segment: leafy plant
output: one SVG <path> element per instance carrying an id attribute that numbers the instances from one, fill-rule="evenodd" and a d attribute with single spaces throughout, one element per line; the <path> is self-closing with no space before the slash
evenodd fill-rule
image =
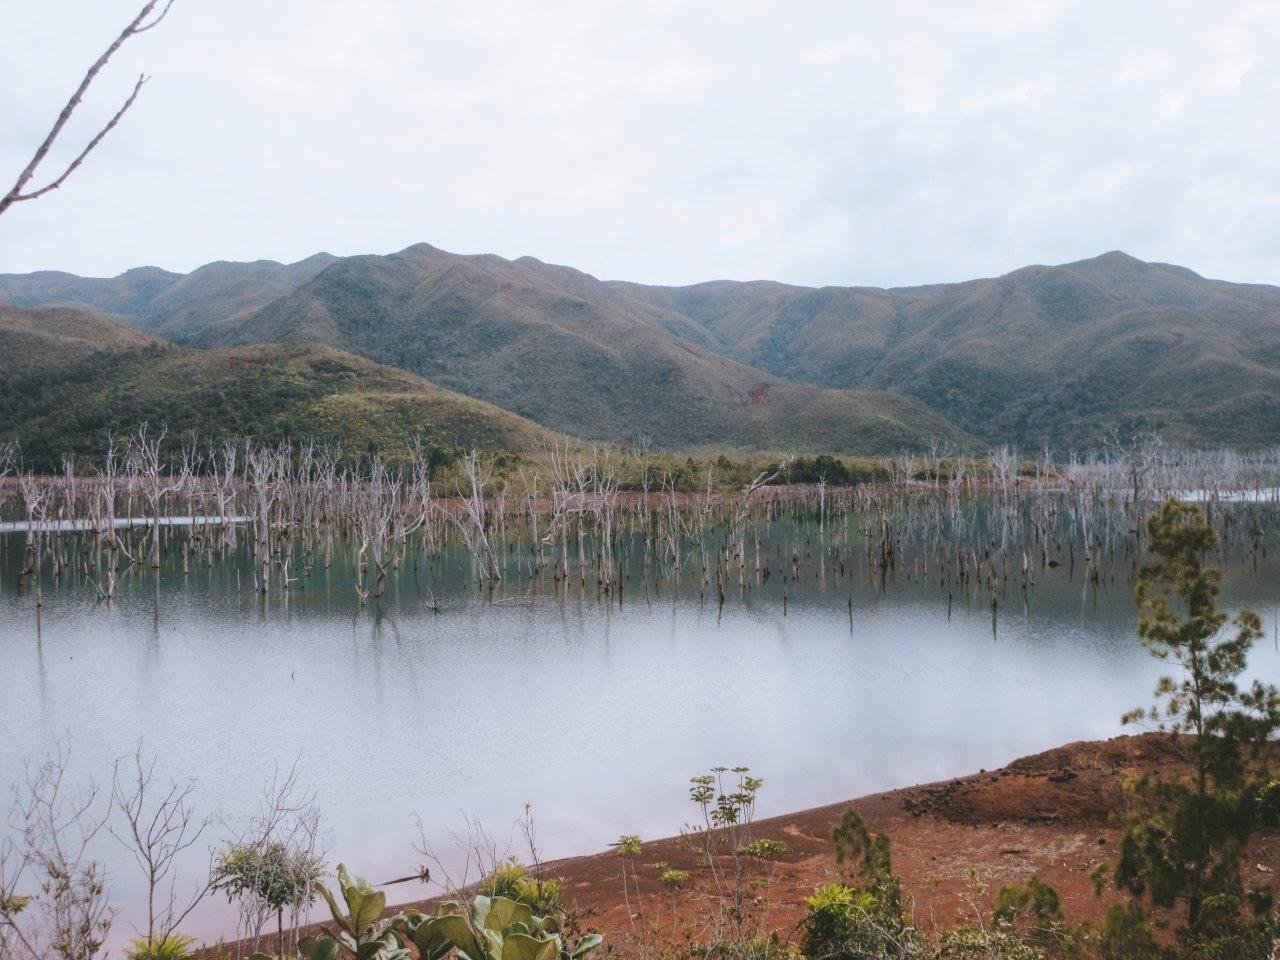
<path id="1" fill-rule="evenodd" d="M 689 877 L 688 873 L 684 871 L 676 869 L 667 869 L 660 874 L 659 881 L 665 888 L 673 891 L 677 891 L 684 888 L 687 884 Z"/>
<path id="2" fill-rule="evenodd" d="M 1133 903 L 1127 905 L 1113 904 L 1106 912 L 1098 942 L 1100 960 L 1158 960 L 1161 951 L 1141 905 Z"/>
<path id="3" fill-rule="evenodd" d="M 1070 953 L 1085 936 L 1084 930 L 1067 924 L 1057 891 L 1034 875 L 1024 884 L 1013 884 L 1002 887 L 998 894 L 993 918 L 997 927 L 1018 932 L 1029 942 L 1058 953 Z"/>
<path id="4" fill-rule="evenodd" d="M 551 916 L 563 912 L 564 882 L 556 877 L 543 878 L 529 875 L 528 868 L 513 858 L 500 864 L 480 882 L 479 889 L 485 895 L 492 897 L 505 897 L 526 904 L 537 914 Z"/>
<path id="5" fill-rule="evenodd" d="M 422 960 L 437 960 L 453 949 L 466 960 L 582 960 L 603 942 L 601 934 L 591 933 L 579 938 L 570 948 L 555 929 L 556 918 L 536 916 L 528 905 L 503 897 L 476 896 L 472 902 L 469 915 L 458 902 L 450 901 L 440 904 L 430 916 L 408 911 L 402 916 L 404 929 L 418 949 Z"/>
<path id="6" fill-rule="evenodd" d="M 130 960 L 188 960 L 192 955 L 192 948 L 195 943 L 194 938 L 176 933 L 172 933 L 166 936 L 153 939 L 149 944 L 146 939 L 138 938 L 131 940 L 129 948 L 125 950 L 125 956 Z"/>
<path id="7" fill-rule="evenodd" d="M 915 941 L 914 932 L 903 924 L 901 915 L 889 910 L 870 892 L 839 883 L 830 883 L 818 886 L 806 901 L 807 913 L 803 922 L 802 953 L 812 960 L 873 960 L 902 954 Z"/>
<path id="8" fill-rule="evenodd" d="M 727 910 L 722 898 L 719 916 L 728 918 L 732 927 L 734 939 L 744 939 L 746 883 L 741 851 L 751 840 L 751 830 L 758 791 L 765 781 L 750 775 L 749 767 L 741 766 L 731 768 L 719 766 L 707 773 L 691 778 L 690 799 L 701 810 L 703 823 L 697 832 L 717 890 L 729 889 L 731 898 Z M 725 851 L 731 857 L 732 884 L 726 883 L 718 857 Z"/>
<path id="9" fill-rule="evenodd" d="M 468 910 L 458 901 L 444 901 L 428 915 L 413 908 L 385 918 L 385 893 L 374 890 L 366 880 L 350 877 L 342 864 L 337 873 L 342 904 L 322 886 L 317 889 L 329 906 L 337 932 L 303 939 L 298 946 L 306 960 L 337 960 L 341 957 L 352 957 L 356 960 L 412 960 L 416 953 L 418 960 L 439 960 L 454 951 L 463 960 L 582 960 L 602 943 L 600 934 L 586 934 L 568 947 L 558 930 L 559 916 L 537 916 L 529 905 L 503 896 L 475 896 Z"/>
<path id="10" fill-rule="evenodd" d="M 936 960 L 1044 960 L 1045 952 L 1015 931 L 1001 924 L 991 928 L 980 926 L 960 926 L 942 935 L 936 954 Z"/>
<path id="11" fill-rule="evenodd" d="M 763 860 L 776 860 L 787 855 L 790 851 L 789 845 L 783 841 L 767 838 L 759 838 L 744 845 L 739 852 L 744 855 Z"/>
<path id="12" fill-rule="evenodd" d="M 214 867 L 212 887 L 225 892 L 230 902 L 244 897 L 260 903 L 276 915 L 278 941 L 283 944 L 283 917 L 285 909 L 312 902 L 324 871 L 324 860 L 307 849 L 293 846 L 279 839 L 263 842 L 242 842 L 230 844 L 218 853 Z"/>
<path id="13" fill-rule="evenodd" d="M 840 821 L 833 829 L 832 837 L 837 865 L 844 867 L 863 883 L 866 888 L 886 910 L 901 915 L 903 908 L 901 882 L 892 869 L 890 842 L 886 835 L 871 833 L 855 808 L 847 807 Z"/>

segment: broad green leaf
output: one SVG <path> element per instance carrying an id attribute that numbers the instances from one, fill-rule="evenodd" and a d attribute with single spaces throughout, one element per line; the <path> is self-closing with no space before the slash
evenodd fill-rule
<path id="1" fill-rule="evenodd" d="M 478 895 L 472 900 L 472 918 L 475 925 L 478 929 L 483 929 L 486 925 L 485 921 L 488 913 L 491 907 L 491 900 L 488 896 Z"/>
<path id="2" fill-rule="evenodd" d="M 337 941 L 327 937 L 321 940 L 313 937 L 305 937 L 298 941 L 299 952 L 310 960 L 337 960 L 339 953 L 339 945 Z"/>
<path id="3" fill-rule="evenodd" d="M 492 958 L 497 958 L 501 957 L 503 945 L 503 938 L 502 933 L 486 928 L 479 931 L 482 937 L 483 944 L 489 957 Z"/>
<path id="4" fill-rule="evenodd" d="M 449 914 L 432 919 L 429 923 L 436 926 L 442 935 L 471 960 L 486 960 L 485 953 L 478 942 L 465 916 L 458 914 Z"/>
<path id="5" fill-rule="evenodd" d="M 496 897 L 491 900 L 490 907 L 482 923 L 484 928 L 501 932 L 506 930 L 513 924 L 518 923 L 527 924 L 533 916 L 532 909 L 526 904 L 517 902 L 504 897 Z"/>
<path id="6" fill-rule="evenodd" d="M 423 957 L 428 957 L 443 948 L 445 952 L 454 944 L 448 936 L 436 918 L 420 922 L 413 932 L 413 940 Z"/>
<path id="7" fill-rule="evenodd" d="M 572 954 L 572 958 L 579 958 L 598 947 L 603 941 L 603 936 L 597 933 L 592 933 L 584 936 L 579 940 Z"/>
<path id="8" fill-rule="evenodd" d="M 504 938 L 500 960 L 556 960 L 557 953 L 555 941 L 550 939 L 542 940 L 522 933 L 514 933 Z"/>
<path id="9" fill-rule="evenodd" d="M 353 910 L 352 918 L 359 930 L 373 923 L 382 915 L 386 905 L 386 893 L 382 891 L 364 893 L 361 897 L 359 907 Z"/>

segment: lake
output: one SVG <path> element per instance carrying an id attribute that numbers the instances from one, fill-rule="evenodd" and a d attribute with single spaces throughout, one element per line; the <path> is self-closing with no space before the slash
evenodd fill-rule
<path id="1" fill-rule="evenodd" d="M 995 618 L 987 593 L 957 593 L 923 568 L 904 565 L 882 584 L 808 523 L 771 524 L 763 550 L 790 573 L 732 589 L 722 605 L 695 574 L 624 581 L 620 595 L 600 597 L 593 585 L 520 576 L 518 558 L 495 588 L 475 585 L 465 553 L 455 544 L 431 564 L 409 563 L 390 579 L 385 598 L 362 607 L 352 593 L 350 559 L 339 550 L 331 568 L 315 567 L 287 592 L 254 593 L 252 559 L 244 546 L 210 567 L 195 562 L 184 575 L 170 551 L 158 575 L 140 567 L 124 578 L 110 607 L 80 583 L 45 580 L 39 611 L 30 584 L 21 585 L 22 535 L 5 535 L 0 564 L 0 778 L 8 783 L 60 743 L 69 744 L 74 775 L 109 781 L 112 763 L 141 746 L 167 776 L 195 780 L 199 809 L 233 821 L 251 812 L 275 768 L 294 765 L 323 808 L 328 857 L 378 881 L 416 871 L 418 832 L 450 862 L 451 838 L 476 820 L 505 843 L 526 803 L 531 804 L 545 857 L 594 852 L 622 835 L 669 836 L 691 817 L 687 778 L 717 764 L 745 764 L 765 780 L 758 813 L 769 815 L 988 768 L 1070 740 L 1118 735 L 1122 711 L 1147 702 L 1159 669 L 1137 641 L 1129 581 L 1115 574 L 1089 585 L 1076 564 L 1040 569 L 1026 594 L 1012 579 L 1000 592 Z M 1276 677 L 1277 562 L 1271 557 L 1227 567 L 1225 605 L 1259 609 L 1268 634 L 1253 655 L 1253 671 Z M 122 912 L 114 940 L 137 918 L 141 888 L 124 848 L 105 836 L 100 843 Z M 204 903 L 185 928 L 203 939 L 234 932 L 234 919 L 224 900 Z M 392 887 L 392 900 L 421 896 L 422 888 Z M 203 854 L 196 850 L 187 866 L 198 873 Z"/>

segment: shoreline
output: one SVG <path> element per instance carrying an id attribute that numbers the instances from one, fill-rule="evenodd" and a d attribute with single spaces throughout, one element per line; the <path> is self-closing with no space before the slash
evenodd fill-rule
<path id="1" fill-rule="evenodd" d="M 1122 831 L 1116 817 L 1124 779 L 1136 773 L 1172 771 L 1175 757 L 1167 735 L 1148 733 L 1077 742 L 1012 760 L 998 769 L 886 791 L 754 821 L 751 836 L 787 843 L 787 853 L 772 861 L 749 860 L 750 910 L 762 933 L 794 939 L 813 887 L 840 879 L 829 836 L 846 807 L 855 806 L 871 831 L 890 837 L 894 868 L 899 875 L 916 924 L 929 931 L 981 916 L 988 920 L 998 890 L 1005 884 L 1026 882 L 1033 875 L 1057 889 L 1068 921 L 1098 923 L 1108 906 L 1124 899 L 1111 885 L 1097 896 L 1089 873 L 1100 863 L 1114 861 Z M 623 943 L 638 935 L 670 938 L 675 930 L 698 930 L 717 903 L 710 872 L 687 836 L 677 835 L 644 841 L 641 854 L 632 860 L 636 881 L 628 898 L 622 893 L 621 859 L 613 849 L 540 863 L 540 875 L 563 880 L 565 901 L 584 913 L 583 928 L 601 931 L 608 942 Z M 1280 872 L 1280 835 L 1263 836 L 1247 850 L 1246 876 Z M 447 897 L 445 893 L 399 899 L 387 912 L 429 907 Z M 687 872 L 688 886 L 674 893 L 658 880 L 666 868 Z M 248 943 L 227 941 L 222 945 L 234 955 L 248 954 Z M 276 937 L 264 933 L 258 947 L 271 953 Z M 313 932 L 325 919 L 298 928 L 300 933 Z M 382 884 L 391 900 L 397 887 Z"/>

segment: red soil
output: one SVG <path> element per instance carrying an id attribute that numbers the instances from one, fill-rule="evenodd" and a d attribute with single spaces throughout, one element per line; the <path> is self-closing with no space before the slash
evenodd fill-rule
<path id="1" fill-rule="evenodd" d="M 1099 921 L 1107 906 L 1119 899 L 1113 888 L 1097 897 L 1089 874 L 1100 862 L 1113 862 L 1121 832 L 1117 824 L 1124 778 L 1144 772 L 1174 773 L 1178 768 L 1167 737 L 1147 735 L 1071 744 L 1012 762 L 1002 769 L 933 784 L 872 795 L 852 801 L 872 831 L 890 836 L 895 870 L 901 876 L 916 922 L 925 928 L 948 927 L 980 910 L 989 918 L 992 900 L 1002 884 L 1025 881 L 1033 874 L 1058 889 L 1068 920 Z M 613 851 L 543 864 L 545 874 L 563 878 L 568 899 L 590 912 L 586 924 L 619 942 L 652 926 L 669 933 L 675 915 L 697 929 L 715 907 L 713 881 L 694 838 L 676 837 L 647 842 L 635 862 L 641 893 L 638 904 L 633 892 L 629 911 L 623 898 L 620 857 Z M 817 884 L 839 879 L 829 833 L 850 803 L 839 803 L 755 822 L 752 835 L 785 841 L 790 851 L 774 863 L 754 861 L 750 869 L 754 914 L 762 929 L 787 935 L 804 912 L 804 901 Z M 1280 868 L 1280 837 L 1264 837 L 1248 851 L 1246 880 L 1264 881 Z M 663 868 L 687 871 L 689 885 L 673 896 L 658 880 Z M 985 882 L 985 892 L 976 892 L 971 869 Z"/>
<path id="2" fill-rule="evenodd" d="M 975 910 L 987 919 L 1000 886 L 1037 876 L 1057 889 L 1068 921 L 1099 921 L 1108 905 L 1121 899 L 1113 888 L 1095 896 L 1090 870 L 1114 860 L 1121 831 L 1118 825 L 1125 779 L 1148 771 L 1178 776 L 1178 765 L 1167 736 L 1151 734 L 1070 744 L 1012 762 L 1003 768 L 934 784 L 902 789 L 755 822 L 752 837 L 784 840 L 790 851 L 775 862 L 750 861 L 750 914 L 758 929 L 794 939 L 806 898 L 818 884 L 839 879 L 829 834 L 851 803 L 873 831 L 891 837 L 894 869 L 901 877 L 916 923 L 927 930 L 975 919 Z M 543 874 L 564 880 L 567 900 L 586 913 L 582 926 L 605 933 L 607 942 L 626 954 L 635 937 L 666 940 L 677 925 L 696 934 L 718 910 L 713 880 L 695 836 L 646 841 L 641 855 L 633 860 L 641 894 L 624 901 L 619 854 L 613 851 L 543 863 Z M 1280 867 L 1280 836 L 1267 836 L 1254 841 L 1246 856 L 1246 882 L 1266 882 Z M 658 882 L 664 868 L 687 872 L 688 885 L 673 895 Z M 414 906 L 427 907 L 434 901 L 417 901 Z"/>

